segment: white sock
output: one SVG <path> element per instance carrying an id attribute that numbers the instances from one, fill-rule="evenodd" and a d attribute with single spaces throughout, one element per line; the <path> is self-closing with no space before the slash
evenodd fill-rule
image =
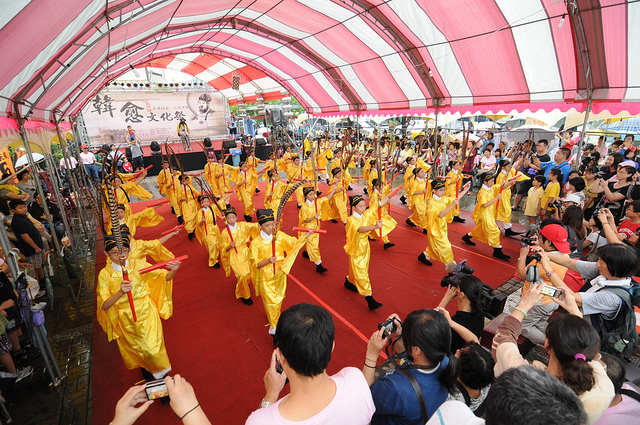
<path id="1" fill-rule="evenodd" d="M 276 331 L 276 329 L 271 326 L 269 326 L 268 334 L 269 333 L 271 335 L 275 335 Z"/>

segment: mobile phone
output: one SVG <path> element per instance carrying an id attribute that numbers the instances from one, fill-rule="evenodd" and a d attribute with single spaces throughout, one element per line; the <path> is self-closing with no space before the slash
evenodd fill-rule
<path id="1" fill-rule="evenodd" d="M 276 371 L 278 374 L 282 374 L 283 372 L 283 368 L 276 355 Z"/>
<path id="2" fill-rule="evenodd" d="M 545 284 L 541 290 L 541 294 L 549 296 L 553 298 L 557 298 L 563 293 L 562 289 L 558 288 L 548 285 Z"/>
<path id="3" fill-rule="evenodd" d="M 156 381 L 151 381 L 147 383 L 145 389 L 146 395 L 148 400 L 152 400 L 159 399 L 163 397 L 168 397 L 168 391 L 164 380 L 154 380 Z"/>

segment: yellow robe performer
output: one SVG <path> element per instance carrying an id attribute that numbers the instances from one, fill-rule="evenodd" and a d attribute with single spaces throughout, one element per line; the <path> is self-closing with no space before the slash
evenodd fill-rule
<path id="1" fill-rule="evenodd" d="M 201 196 L 200 201 L 202 208 L 196 213 L 196 226 L 195 233 L 198 240 L 207 249 L 208 255 L 208 267 L 220 268 L 220 265 L 218 261 L 220 245 L 220 231 L 218 227 L 215 208 L 211 204 L 211 199 L 207 196 Z M 223 205 L 225 201 L 220 201 Z M 218 204 L 218 209 L 221 207 Z"/>
<path id="2" fill-rule="evenodd" d="M 179 178 L 181 174 L 178 170 L 174 169 L 170 180 L 166 187 L 166 195 L 172 207 L 172 211 L 179 217 L 181 217 L 180 200 L 179 194 L 180 188 L 180 178 Z"/>
<path id="3" fill-rule="evenodd" d="M 368 233 L 373 230 L 379 229 L 383 227 L 382 221 L 377 221 L 377 210 L 367 208 L 366 203 L 362 197 L 358 195 L 350 197 L 353 214 L 348 218 L 346 226 L 346 242 L 344 249 L 349 258 L 349 274 L 345 279 L 344 287 L 365 296 L 369 309 L 373 310 L 382 306 L 382 304 L 376 301 L 372 296 L 371 282 L 369 278 L 370 246 L 368 238 Z M 383 207 L 388 202 L 388 198 L 383 198 Z"/>
<path id="4" fill-rule="evenodd" d="M 381 196 L 376 187 L 377 181 L 374 181 L 373 188 L 369 195 L 369 208 L 375 210 L 377 215 L 378 208 L 380 208 L 381 218 L 383 225 L 382 232 L 383 236 L 382 239 L 384 246 L 384 250 L 395 246 L 395 244 L 391 243 L 388 236 L 389 233 L 394 230 L 397 225 L 396 220 L 391 217 L 388 210 L 389 205 L 385 208 L 380 207 L 380 202 Z M 370 239 L 375 240 L 379 239 L 380 231 L 376 230 L 369 233 Z M 383 192 L 384 196 L 386 196 L 390 193 L 390 189 L 388 185 L 384 185 Z"/>
<path id="5" fill-rule="evenodd" d="M 494 184 L 495 178 L 491 171 L 480 176 L 483 184 L 477 195 L 477 203 L 472 214 L 472 218 L 476 224 L 474 228 L 470 233 L 463 236 L 462 240 L 473 247 L 475 243 L 471 241 L 472 237 L 493 247 L 493 256 L 497 258 L 506 260 L 511 258 L 503 253 L 500 241 L 500 231 L 495 221 L 496 213 L 495 202 L 499 200 L 503 195 L 499 192 L 500 186 Z"/>
<path id="6" fill-rule="evenodd" d="M 236 298 L 241 300 L 247 305 L 252 305 L 250 285 L 251 281 L 251 267 L 249 257 L 249 249 L 248 244 L 250 240 L 258 237 L 260 233 L 260 227 L 258 223 L 237 222 L 237 211 L 233 208 L 227 208 L 224 213 L 227 221 L 227 227 L 221 231 L 221 261 L 228 278 L 232 269 L 237 281 L 235 292 Z"/>
<path id="7" fill-rule="evenodd" d="M 272 232 L 275 228 L 274 215 L 272 210 L 260 209 L 256 213 L 261 229 L 260 235 L 253 240 L 250 246 L 250 255 L 251 273 L 255 288 L 256 294 L 262 298 L 269 325 L 269 334 L 274 334 L 280 316 L 282 303 L 284 299 L 287 285 L 287 277 L 298 253 L 306 241 L 306 236 L 297 239 L 282 232 L 277 232 L 274 245 Z"/>
<path id="8" fill-rule="evenodd" d="M 288 185 L 279 180 L 279 174 L 274 172 L 274 170 L 268 170 L 266 174 L 268 175 L 269 180 L 266 186 L 264 200 L 264 205 L 266 209 L 277 209 L 280 203 L 280 201 L 287 189 Z"/>
<path id="9" fill-rule="evenodd" d="M 317 198 L 313 187 L 304 187 L 303 192 L 306 199 L 299 212 L 299 219 L 298 226 L 311 229 L 320 229 L 322 221 L 331 218 L 331 212 L 329 204 L 329 199 L 334 195 L 332 190 L 327 197 Z M 316 272 L 323 273 L 327 271 L 322 264 L 321 254 L 319 248 L 320 234 L 314 233 L 306 239 L 306 247 L 303 256 L 313 262 L 316 266 Z M 298 232 L 299 237 L 303 236 L 305 232 Z"/>
<path id="10" fill-rule="evenodd" d="M 334 195 L 331 199 L 330 203 L 332 214 L 332 219 L 336 221 L 341 221 L 345 224 L 349 216 L 348 211 L 348 204 L 349 200 L 346 191 L 353 180 L 347 171 L 343 171 L 338 167 L 332 168 L 332 179 L 330 185 L 335 186 Z"/>
<path id="11" fill-rule="evenodd" d="M 451 165 L 452 167 L 451 171 L 447 174 L 446 185 L 446 190 L 444 197 L 455 199 L 458 195 L 462 186 L 463 175 L 462 172 L 462 167 L 459 162 L 454 160 Z M 447 215 L 446 219 L 447 223 L 451 223 L 453 221 L 463 223 L 467 220 L 460 218 L 460 208 L 457 203 L 454 208 Z"/>
<path id="12" fill-rule="evenodd" d="M 244 217 L 247 222 L 252 222 L 252 216 L 255 212 L 254 199 L 254 190 L 251 185 L 251 176 L 248 172 L 246 163 L 241 166 L 240 172 L 238 172 L 237 179 L 235 184 L 237 197 L 244 207 Z"/>
<path id="13" fill-rule="evenodd" d="M 173 277 L 177 271 L 177 267 L 168 272 L 164 270 L 157 270 L 141 275 L 137 271 L 151 264 L 141 260 L 127 260 L 127 269 L 130 285 L 123 282 L 122 270 L 119 264 L 120 255 L 114 237 L 106 236 L 105 241 L 105 249 L 112 262 L 100 271 L 96 290 L 97 294 L 97 320 L 108 337 L 109 341 L 116 340 L 124 363 L 128 369 L 141 368 L 154 375 L 155 379 L 160 379 L 172 369 L 165 347 L 161 319 L 169 319 L 173 312 L 172 295 Z M 138 321 L 134 322 L 126 291 L 131 291 Z M 129 243 L 127 238 L 123 236 L 123 244 L 127 252 Z"/>
<path id="14" fill-rule="evenodd" d="M 169 183 L 171 179 L 172 174 L 169 165 L 168 161 L 162 161 L 162 169 L 159 173 L 157 177 L 157 181 L 159 189 L 159 193 L 167 198 L 166 191 L 166 187 Z"/>
<path id="15" fill-rule="evenodd" d="M 189 176 L 180 176 L 180 185 L 177 191 L 177 195 L 180 201 L 180 208 L 185 229 L 189 234 L 189 239 L 192 239 L 196 237 L 195 233 L 198 205 L 197 199 L 200 194 L 191 184 Z"/>
<path id="16" fill-rule="evenodd" d="M 502 198 L 497 201 L 496 210 L 497 210 L 496 221 L 502 222 L 504 227 L 506 236 L 515 236 L 520 234 L 511 229 L 512 225 L 511 220 L 512 211 L 511 200 L 512 193 L 511 186 L 506 183 L 518 175 L 515 181 L 527 180 L 530 178 L 517 172 L 517 164 L 513 168 L 509 159 L 502 159 L 499 164 L 501 170 L 496 177 L 496 186 L 503 186 L 502 193 Z"/>
<path id="17" fill-rule="evenodd" d="M 155 212 L 154 208 L 147 208 L 137 213 L 127 216 L 126 215 L 126 207 L 122 204 L 118 204 L 117 211 L 120 225 L 126 225 L 129 230 L 128 232 L 131 236 L 135 236 L 138 227 L 153 227 L 163 222 L 164 218 Z M 112 233 L 112 225 L 110 221 L 107 229 L 108 233 Z"/>
<path id="18" fill-rule="evenodd" d="M 427 181 L 424 177 L 424 171 L 420 168 L 414 168 L 413 172 L 416 176 L 411 183 L 410 194 L 411 199 L 410 203 L 412 207 L 413 214 L 406 221 L 408 225 L 420 227 L 424 229 L 427 227 L 426 217 L 427 203 L 430 196 L 429 191 L 429 186 Z"/>

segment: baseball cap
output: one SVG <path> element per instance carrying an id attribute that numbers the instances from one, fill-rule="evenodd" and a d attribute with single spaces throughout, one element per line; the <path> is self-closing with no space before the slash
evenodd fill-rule
<path id="1" fill-rule="evenodd" d="M 591 143 L 589 143 L 585 145 L 582 150 L 583 152 L 593 150 L 595 149 L 595 145 Z"/>
<path id="2" fill-rule="evenodd" d="M 576 204 L 578 204 L 582 202 L 584 200 L 578 194 L 574 193 L 570 193 L 564 198 L 564 202 L 572 202 Z"/>
<path id="3" fill-rule="evenodd" d="M 559 252 L 566 254 L 570 253 L 570 245 L 568 241 L 568 234 L 566 229 L 562 226 L 558 224 L 551 224 L 544 227 L 540 230 L 540 234 L 548 240 L 552 242 Z"/>

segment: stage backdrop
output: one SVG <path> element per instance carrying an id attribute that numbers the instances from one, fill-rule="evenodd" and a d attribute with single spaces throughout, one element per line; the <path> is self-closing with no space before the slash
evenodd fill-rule
<path id="1" fill-rule="evenodd" d="M 181 117 L 185 118 L 190 130 L 191 139 L 213 138 L 227 133 L 225 114 L 225 103 L 223 95 L 216 92 L 178 92 L 166 93 L 128 92 L 122 93 L 102 92 L 97 95 L 84 107 L 82 112 L 92 147 L 104 144 L 126 145 L 126 127 L 130 125 L 143 142 L 159 141 L 164 142 L 168 136 L 170 140 L 178 139 L 177 127 Z"/>

